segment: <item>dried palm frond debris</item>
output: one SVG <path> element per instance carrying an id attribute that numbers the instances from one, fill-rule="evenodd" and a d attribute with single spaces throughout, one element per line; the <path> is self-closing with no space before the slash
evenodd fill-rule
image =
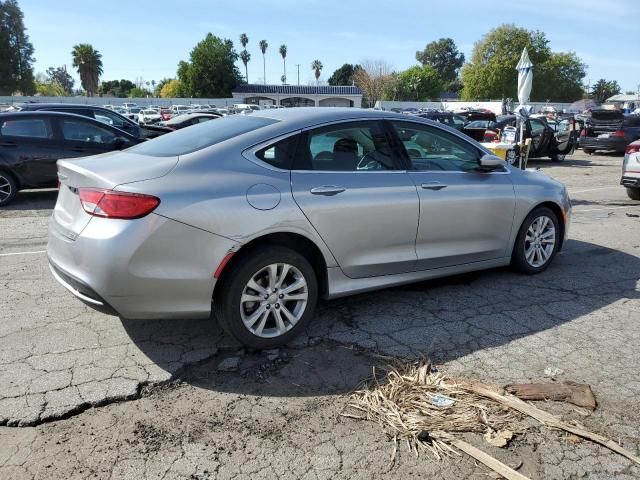
<path id="1" fill-rule="evenodd" d="M 589 432 L 581 426 L 569 423 L 514 396 L 481 384 L 449 377 L 438 371 L 427 361 L 393 362 L 380 374 L 374 369 L 372 380 L 361 389 L 352 393 L 343 416 L 378 422 L 393 439 L 392 463 L 395 459 L 399 441 L 405 441 L 411 451 L 417 455 L 421 452 L 429 453 L 439 460 L 462 451 L 488 466 L 506 478 L 520 480 L 527 478 L 459 438 L 463 432 L 482 433 L 489 444 L 496 446 L 506 446 L 513 436 L 524 433 L 527 428 L 523 420 L 526 415 L 549 427 L 563 430 L 598 443 L 638 463 L 640 459 L 614 442 L 600 435 Z"/>
<path id="2" fill-rule="evenodd" d="M 352 410 L 347 416 L 375 421 L 383 425 L 392 438 L 407 442 L 413 452 L 425 451 L 431 453 L 438 459 L 456 452 L 451 446 L 451 435 L 466 432 L 472 432 L 492 435 L 499 432 L 501 437 L 505 438 L 524 431 L 521 414 L 492 400 L 469 391 L 456 381 L 432 369 L 431 363 L 426 362 L 410 362 L 412 363 L 390 365 L 384 378 L 380 381 L 375 375 L 371 384 L 351 395 L 349 406 Z"/>

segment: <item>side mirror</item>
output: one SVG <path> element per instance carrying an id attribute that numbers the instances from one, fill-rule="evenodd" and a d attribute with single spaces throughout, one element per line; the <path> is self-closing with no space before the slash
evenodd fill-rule
<path id="1" fill-rule="evenodd" d="M 493 170 L 502 166 L 504 162 L 501 158 L 495 155 L 491 154 L 484 154 L 479 160 L 479 165 L 480 169 L 485 170 Z"/>
<path id="2" fill-rule="evenodd" d="M 121 150 L 126 146 L 127 142 L 126 138 L 121 137 L 117 137 L 113 140 L 112 144 L 114 149 L 117 150 Z"/>

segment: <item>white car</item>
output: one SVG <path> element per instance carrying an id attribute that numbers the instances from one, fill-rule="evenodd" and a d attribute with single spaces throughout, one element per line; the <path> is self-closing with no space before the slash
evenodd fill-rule
<path id="1" fill-rule="evenodd" d="M 623 168 L 621 182 L 620 182 L 625 188 L 630 199 L 635 200 L 640 200 L 640 140 L 636 140 L 628 145 L 625 149 L 625 156 L 623 162 Z"/>
<path id="2" fill-rule="evenodd" d="M 138 106 L 136 103 L 130 102 L 126 102 L 122 104 L 122 107 L 126 109 L 135 108 L 139 107 Z"/>
<path id="3" fill-rule="evenodd" d="M 172 115 L 176 116 L 185 113 L 187 113 L 190 109 L 191 108 L 185 105 L 172 105 L 170 109 Z"/>
<path id="4" fill-rule="evenodd" d="M 162 120 L 162 116 L 160 115 L 159 111 L 152 109 L 142 109 L 138 114 L 138 123 L 143 124 L 151 124 L 160 122 Z"/>

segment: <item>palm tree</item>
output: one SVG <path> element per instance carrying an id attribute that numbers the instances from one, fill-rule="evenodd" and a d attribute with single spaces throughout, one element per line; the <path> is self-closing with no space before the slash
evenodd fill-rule
<path id="1" fill-rule="evenodd" d="M 279 49 L 279 52 L 282 57 L 283 61 L 283 67 L 284 73 L 282 77 L 282 80 L 283 84 L 286 83 L 286 64 L 287 46 L 284 44 L 282 44 Z"/>
<path id="2" fill-rule="evenodd" d="M 251 56 L 249 52 L 245 49 L 240 53 L 240 57 L 245 67 L 245 79 L 248 84 L 248 70 L 247 65 L 251 58 Z"/>
<path id="3" fill-rule="evenodd" d="M 74 46 L 72 52 L 73 66 L 76 67 L 80 76 L 82 86 L 86 91 L 88 96 L 92 96 L 97 92 L 99 79 L 103 72 L 102 55 L 89 44 L 79 44 Z"/>
<path id="4" fill-rule="evenodd" d="M 318 84 L 320 75 L 323 68 L 323 67 L 322 63 L 318 60 L 317 59 L 312 62 L 311 67 L 313 71 L 314 69 L 314 74 L 316 79 L 316 83 Z"/>
<path id="5" fill-rule="evenodd" d="M 249 41 L 248 37 L 245 32 L 240 35 L 240 42 L 245 50 L 246 50 L 246 47 Z"/>
<path id="6" fill-rule="evenodd" d="M 266 86 L 266 63 L 265 54 L 268 47 L 268 44 L 266 40 L 260 40 L 259 45 L 260 49 L 263 55 L 263 67 L 264 83 Z"/>

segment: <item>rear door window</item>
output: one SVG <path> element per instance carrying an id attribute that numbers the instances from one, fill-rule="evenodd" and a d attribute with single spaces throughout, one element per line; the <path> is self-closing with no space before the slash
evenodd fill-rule
<path id="1" fill-rule="evenodd" d="M 112 143 L 117 136 L 109 130 L 93 124 L 74 119 L 62 119 L 61 124 L 62 133 L 64 139 L 69 141 L 84 142 L 103 144 L 107 144 Z"/>
<path id="2" fill-rule="evenodd" d="M 52 130 L 47 118 L 23 118 L 21 119 L 16 119 L 0 120 L 0 135 L 4 136 L 25 137 L 45 139 L 53 138 Z"/>

